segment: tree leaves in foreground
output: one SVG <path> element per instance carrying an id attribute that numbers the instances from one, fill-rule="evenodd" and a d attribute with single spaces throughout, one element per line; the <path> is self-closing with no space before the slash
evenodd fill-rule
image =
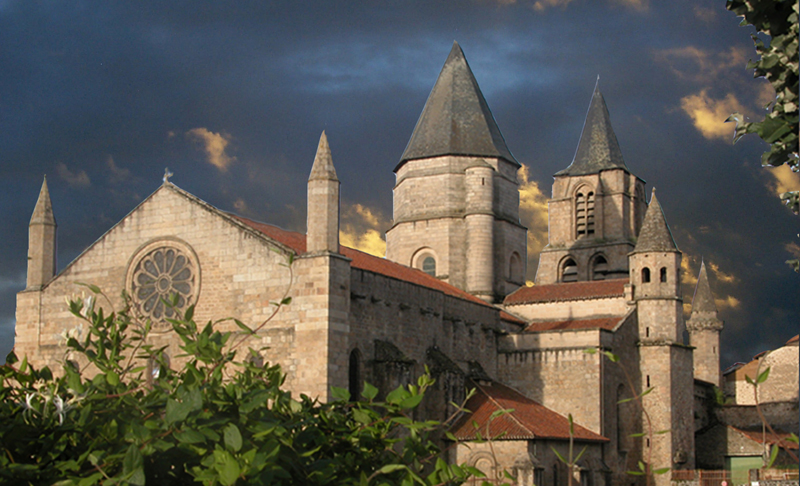
<path id="1" fill-rule="evenodd" d="M 55 377 L 49 368 L 35 369 L 12 353 L 1 370 L 0 401 L 0 484 L 77 486 L 104 485 L 234 485 L 344 484 L 365 485 L 459 484 L 472 475 L 484 476 L 475 468 L 447 464 L 432 437 L 442 435 L 443 424 L 433 421 L 414 421 L 411 415 L 433 380 L 425 374 L 416 384 L 395 389 L 384 402 L 376 402 L 377 389 L 366 383 L 361 401 L 351 401 L 347 391 L 335 389 L 333 403 L 320 403 L 305 396 L 294 398 L 281 387 L 285 378 L 278 366 L 262 366 L 256 350 L 238 351 L 244 357 L 236 361 L 237 353 L 229 344 L 232 337 L 248 334 L 217 331 L 217 321 L 201 327 L 192 320 L 193 308 L 188 309 L 183 319 L 171 321 L 185 354 L 172 358 L 185 364 L 173 371 L 163 349 L 149 342 L 149 324 L 140 324 L 126 311 L 105 315 L 88 301 L 88 308 L 81 302 L 70 302 L 71 313 L 89 323 L 85 337 L 69 339 L 70 360 L 65 361 L 63 376 Z"/>

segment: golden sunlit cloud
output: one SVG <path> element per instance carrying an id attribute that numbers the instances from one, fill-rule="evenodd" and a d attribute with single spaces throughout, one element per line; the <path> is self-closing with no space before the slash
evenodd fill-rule
<path id="1" fill-rule="evenodd" d="M 736 283 L 739 279 L 735 276 L 721 271 L 718 265 L 710 261 L 709 260 L 708 264 L 710 271 L 715 275 L 718 282 L 727 283 Z"/>
<path id="2" fill-rule="evenodd" d="M 693 6 L 693 11 L 696 18 L 704 22 L 710 23 L 716 20 L 717 14 L 717 10 L 713 8 L 705 8 L 698 5 Z"/>
<path id="3" fill-rule="evenodd" d="M 231 157 L 224 152 L 231 141 L 231 135 L 224 133 L 214 133 L 205 128 L 200 127 L 189 130 L 186 134 L 187 137 L 193 139 L 201 144 L 207 156 L 207 161 L 219 169 L 224 172 L 232 162 L 236 160 L 235 157 Z"/>
<path id="4" fill-rule="evenodd" d="M 734 309 L 738 308 L 741 302 L 736 298 L 730 295 L 723 299 L 715 299 L 715 304 L 718 311 L 722 310 L 727 308 Z"/>
<path id="5" fill-rule="evenodd" d="M 695 272 L 690 265 L 690 260 L 693 258 L 686 255 L 684 255 L 681 261 L 681 283 L 686 286 L 692 289 L 692 293 L 697 283 L 699 270 Z"/>
<path id="6" fill-rule="evenodd" d="M 386 245 L 383 235 L 384 229 L 389 224 L 379 211 L 371 209 L 360 204 L 355 204 L 341 211 L 341 219 L 339 237 L 342 245 L 362 251 L 378 257 L 385 257 Z"/>
<path id="7" fill-rule="evenodd" d="M 723 100 L 715 100 L 707 95 L 707 90 L 703 89 L 700 93 L 681 98 L 681 108 L 692 120 L 695 127 L 699 130 L 703 137 L 710 140 L 717 139 L 732 141 L 735 125 L 724 121 L 734 112 L 747 112 L 731 92 Z"/>
<path id="8" fill-rule="evenodd" d="M 574 0 L 536 0 L 533 5 L 534 10 L 538 11 L 542 11 L 546 9 L 555 7 L 559 7 L 564 8 Z"/>
<path id="9" fill-rule="evenodd" d="M 77 172 L 70 171 L 68 167 L 63 163 L 59 163 L 56 169 L 58 174 L 69 186 L 77 188 L 90 186 L 91 182 L 89 177 L 85 171 L 81 170 Z"/>
<path id="10" fill-rule="evenodd" d="M 712 51 L 694 46 L 685 46 L 685 47 L 666 49 L 655 51 L 654 55 L 656 60 L 668 66 L 678 78 L 708 85 L 714 84 L 717 79 L 724 76 L 732 69 L 742 68 L 746 65 L 749 54 L 745 49 L 732 47 L 725 51 Z"/>
<path id="11" fill-rule="evenodd" d="M 121 168 L 117 166 L 112 156 L 110 154 L 107 158 L 106 164 L 110 171 L 109 182 L 113 184 L 125 181 L 129 179 L 131 175 L 130 170 L 125 168 Z"/>
<path id="12" fill-rule="evenodd" d="M 779 196 L 785 192 L 800 190 L 800 173 L 794 172 L 791 169 L 788 165 L 783 165 L 775 168 L 767 167 L 766 166 L 767 172 L 772 178 L 768 183 L 768 187 L 777 195 Z"/>
<path id="13" fill-rule="evenodd" d="M 647 10 L 649 6 L 649 0 L 614 0 L 613 3 L 619 4 L 632 9 L 642 11 Z"/>
<path id="14" fill-rule="evenodd" d="M 528 247 L 528 257 L 538 255 L 548 242 L 548 198 L 540 189 L 538 182 L 529 179 L 529 168 L 523 164 L 518 172 L 520 204 L 520 218 L 523 224 L 528 227 L 527 239 Z"/>

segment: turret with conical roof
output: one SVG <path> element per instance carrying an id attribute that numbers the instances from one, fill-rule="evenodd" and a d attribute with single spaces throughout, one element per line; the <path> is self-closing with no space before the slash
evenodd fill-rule
<path id="1" fill-rule="evenodd" d="M 457 155 L 481 157 L 498 157 L 520 166 L 508 148 L 476 80 L 458 43 L 454 42 L 450 53 L 430 94 L 398 166 L 396 172 L 407 160 L 427 158 L 446 155 Z"/>
<path id="2" fill-rule="evenodd" d="M 695 378 L 711 383 L 719 387 L 721 382 L 719 359 L 719 344 L 720 334 L 724 325 L 723 321 L 718 318 L 717 309 L 709 283 L 706 267 L 703 261 L 699 272 L 696 289 L 693 297 L 691 315 L 686 324 L 689 335 L 690 343 L 694 348 L 694 374 Z"/>
<path id="3" fill-rule="evenodd" d="M 325 132 L 323 131 L 320 138 L 308 183 L 307 208 L 307 251 L 311 253 L 325 251 L 339 253 L 339 196 L 340 184 L 332 161 L 332 157 Z"/>
<path id="4" fill-rule="evenodd" d="M 455 42 L 430 94 L 399 163 L 395 168 L 396 180 L 394 191 L 393 226 L 387 233 L 387 259 L 423 270 L 488 301 L 498 301 L 524 283 L 526 262 L 526 230 L 519 222 L 519 188 L 516 173 L 520 166 L 508 148 L 460 46 Z"/>
<path id="5" fill-rule="evenodd" d="M 55 274 L 56 266 L 56 223 L 48 188 L 45 176 L 29 225 L 29 246 L 28 255 L 27 290 L 39 289 L 50 281 Z"/>
<path id="6" fill-rule="evenodd" d="M 542 251 L 536 278 L 537 284 L 622 278 L 628 275 L 628 253 L 633 250 L 634 241 L 640 229 L 646 206 L 644 194 L 644 181 L 630 173 L 623 159 L 604 98 L 599 90 L 599 78 L 594 89 L 574 158 L 567 168 L 555 174 L 549 209 L 548 245 Z"/>

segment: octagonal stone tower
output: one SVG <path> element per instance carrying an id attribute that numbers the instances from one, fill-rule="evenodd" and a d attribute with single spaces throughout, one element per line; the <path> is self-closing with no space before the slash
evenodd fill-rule
<path id="1" fill-rule="evenodd" d="M 519 198 L 517 172 L 520 166 L 509 150 L 459 45 L 455 43 L 432 90 L 407 146 L 395 171 L 393 226 L 387 233 L 387 259 L 420 269 L 490 302 L 496 302 L 524 283 L 526 268 L 526 228 L 519 223 Z"/>

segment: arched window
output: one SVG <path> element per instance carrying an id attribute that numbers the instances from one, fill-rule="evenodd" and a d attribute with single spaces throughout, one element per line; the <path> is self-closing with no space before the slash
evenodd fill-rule
<path id="1" fill-rule="evenodd" d="M 349 355 L 348 386 L 351 401 L 357 401 L 361 395 L 361 359 L 359 349 L 353 349 Z"/>
<path id="2" fill-rule="evenodd" d="M 422 262 L 422 270 L 426 273 L 432 276 L 436 276 L 436 263 L 435 259 L 431 256 L 426 256 Z"/>
<path id="3" fill-rule="evenodd" d="M 608 271 L 608 264 L 606 259 L 602 255 L 598 255 L 593 261 L 592 268 L 592 280 L 604 280 Z"/>
<path id="4" fill-rule="evenodd" d="M 650 281 L 650 269 L 646 267 L 642 269 L 641 274 L 641 279 L 642 283 L 649 283 Z"/>
<path id="5" fill-rule="evenodd" d="M 569 258 L 563 263 L 562 270 L 562 275 L 561 282 L 576 282 L 578 279 L 578 273 L 577 266 L 574 260 Z"/>
<path id="6" fill-rule="evenodd" d="M 509 281 L 517 283 L 522 283 L 523 279 L 522 270 L 522 264 L 520 256 L 517 252 L 512 252 L 512 253 L 509 259 L 508 278 Z"/>
<path id="7" fill-rule="evenodd" d="M 580 192 L 576 194 L 575 206 L 576 222 L 576 235 L 578 239 L 586 235 L 586 201 L 585 197 L 583 193 Z"/>
<path id="8" fill-rule="evenodd" d="M 666 267 L 662 267 L 660 270 L 660 282 L 665 283 L 667 282 L 667 269 Z"/>

